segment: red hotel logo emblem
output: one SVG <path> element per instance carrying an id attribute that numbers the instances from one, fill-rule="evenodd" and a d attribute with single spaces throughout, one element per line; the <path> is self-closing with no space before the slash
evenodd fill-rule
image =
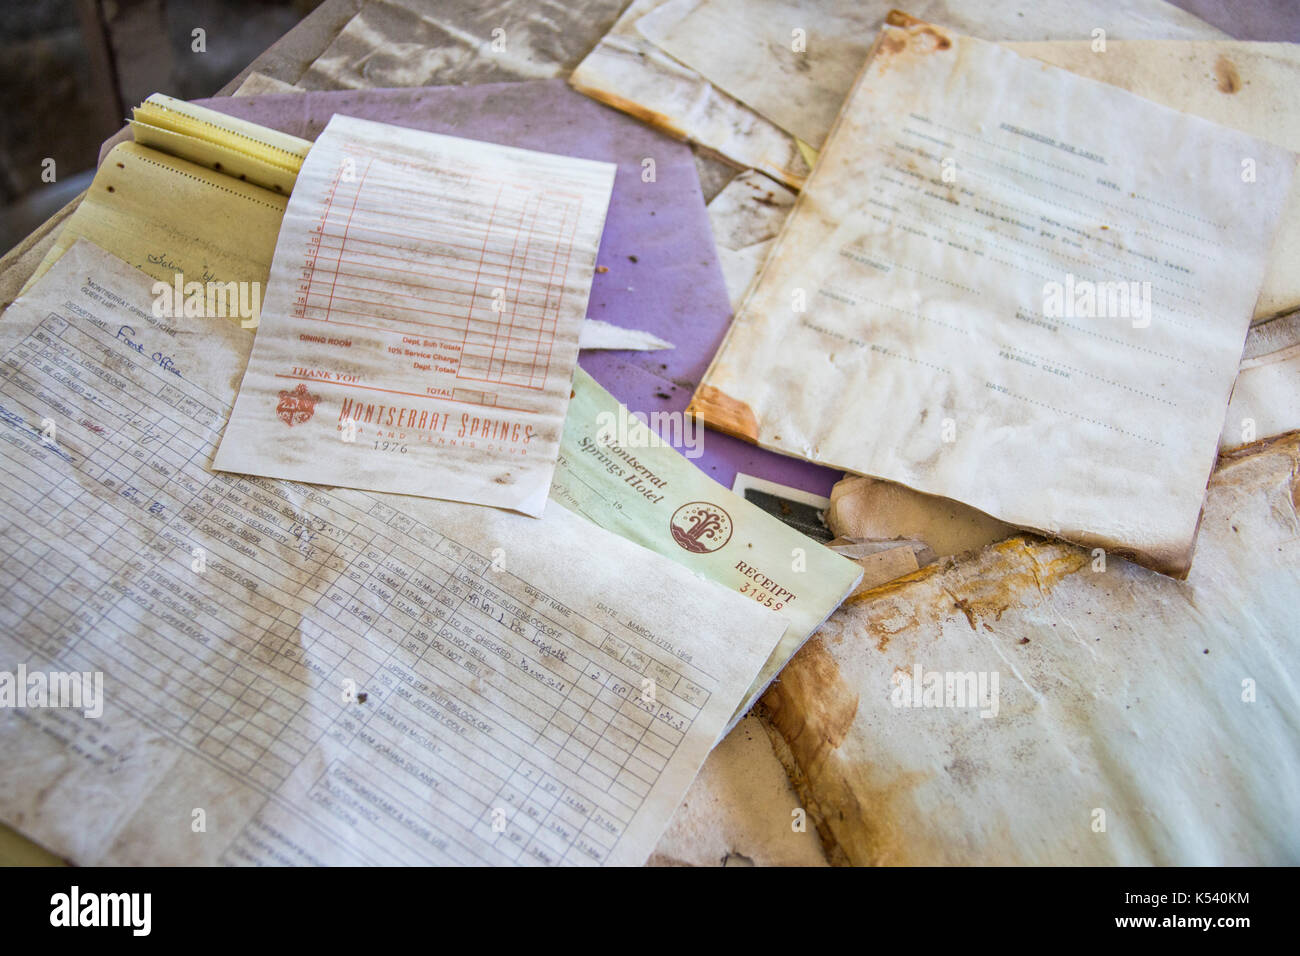
<path id="1" fill-rule="evenodd" d="M 706 502 L 693 502 L 681 506 L 673 515 L 670 521 L 670 529 L 675 542 L 688 551 L 699 554 L 717 551 L 728 542 L 732 534 L 733 526 L 729 515 L 719 506 Z"/>
<path id="2" fill-rule="evenodd" d="M 277 415 L 289 426 L 304 423 L 310 419 L 314 413 L 316 404 L 320 401 L 320 396 L 311 394 L 304 384 L 299 384 L 293 391 L 283 390 L 279 392 L 280 401 L 276 409 Z"/>

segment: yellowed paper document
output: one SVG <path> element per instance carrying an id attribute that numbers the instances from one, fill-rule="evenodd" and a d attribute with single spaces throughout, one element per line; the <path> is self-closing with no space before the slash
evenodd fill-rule
<path id="1" fill-rule="evenodd" d="M 1216 122 L 1294 151 L 1300 150 L 1300 112 L 1291 93 L 1300 83 L 1300 44 L 1219 40 L 1199 41 L 1158 40 L 1109 41 L 1101 51 L 1092 40 L 1000 43 L 1021 54 L 1128 90 L 1146 99 Z M 757 200 L 740 189 L 740 184 L 755 173 L 742 174 L 709 203 L 710 218 L 719 242 L 719 259 L 730 291 L 744 289 L 761 264 L 765 250 L 729 243 L 725 237 L 732 227 L 719 229 L 720 219 L 747 225 L 759 217 L 780 222 L 784 209 L 769 196 Z M 1269 264 L 1254 312 L 1256 322 L 1300 308 L 1300 191 L 1293 186 L 1274 243 Z M 760 175 L 750 183 L 769 182 Z M 762 191 L 772 192 L 773 183 Z"/>
<path id="2" fill-rule="evenodd" d="M 1295 719 L 1300 700 L 1290 669 L 1300 653 L 1300 538 L 1296 534 L 1300 436 L 1224 459 L 1210 481 L 1197 561 L 1185 583 L 1064 544 L 1017 536 L 849 600 L 791 662 L 764 701 L 787 742 L 800 794 L 834 859 L 858 865 L 1294 865 L 1300 861 L 1300 736 Z"/>
<path id="3" fill-rule="evenodd" d="M 1300 429 L 1300 311 L 1253 325 L 1247 339 L 1241 367 L 1234 389 L 1221 439 L 1221 449 L 1250 444 Z"/>
<path id="4" fill-rule="evenodd" d="M 746 293 L 760 269 L 794 203 L 795 193 L 753 170 L 748 170 L 734 177 L 709 203 L 707 208 L 719 262 L 733 310 L 743 302 Z"/>
<path id="5" fill-rule="evenodd" d="M 84 197 L 29 282 L 36 282 L 76 241 L 87 240 L 106 249 L 157 280 L 171 283 L 179 273 L 185 282 L 247 282 L 263 290 L 287 199 L 266 189 L 233 180 L 190 161 L 167 155 L 129 141 L 112 148 Z"/>
<path id="6" fill-rule="evenodd" d="M 277 242 L 271 281 L 249 366 L 214 464 L 222 470 L 470 502 L 541 515 L 555 464 L 595 261 L 614 176 L 615 166 L 432 134 L 336 115 L 317 140 L 298 178 Z"/>
<path id="7" fill-rule="evenodd" d="M 499 510 L 217 473 L 207 467 L 249 349 L 248 334 L 223 321 L 204 326 L 151 316 L 150 279 L 82 242 L 0 322 L 0 479 L 3 495 L 0 637 L 0 691 L 27 695 L 0 709 L 0 751 L 23 772 L 0 775 L 0 818 L 63 857 L 85 864 L 185 863 L 642 864 L 751 681 L 786 629 L 785 618 L 555 506 L 539 521 Z"/>
<path id="8" fill-rule="evenodd" d="M 819 150 L 870 49 L 873 38 L 896 3 L 883 0 L 672 0 L 636 21 L 639 32 L 686 67 L 698 71 L 720 90 Z M 906 13 L 959 32 L 991 40 L 1056 40 L 1093 37 L 1097 28 L 1109 39 L 1213 39 L 1225 34 L 1165 0 L 1130 0 L 1120 8 L 1094 0 L 1037 0 L 1032 5 L 1013 0 L 916 0 L 902 6 Z"/>
<path id="9" fill-rule="evenodd" d="M 670 134 L 697 143 L 742 166 L 755 168 L 791 186 L 801 185 L 810 170 L 790 134 L 716 88 L 699 73 L 669 56 L 638 32 L 639 20 L 665 6 L 674 5 L 677 0 L 632 0 L 612 28 L 574 70 L 568 81 L 579 91 L 637 117 Z"/>
<path id="10" fill-rule="evenodd" d="M 886 28 L 795 208 L 692 404 L 708 423 L 769 448 L 963 502 L 1002 521 L 1121 553 L 1169 574 L 1186 574 L 1204 492 L 1276 223 L 1290 184 L 1296 157 L 1287 151 L 982 42 L 921 24 Z"/>
<path id="11" fill-rule="evenodd" d="M 156 279 L 171 283 L 181 274 L 183 283 L 242 283 L 245 307 L 228 316 L 254 327 L 286 203 L 310 143 L 305 140 L 156 93 L 133 111 L 132 140 L 116 144 L 104 157 L 89 190 L 24 288 L 36 281 L 79 239 L 87 239 Z"/>
<path id="12" fill-rule="evenodd" d="M 1300 343 L 1285 349 L 1243 361 L 1234 388 L 1221 437 L 1221 447 L 1230 448 L 1300 429 Z"/>
<path id="13" fill-rule="evenodd" d="M 1220 41 L 1165 41 L 1108 41 L 1103 55 L 1094 51 L 1091 41 L 1003 44 L 1024 55 L 1127 89 L 1149 100 L 1216 122 L 1294 151 L 1300 150 L 1300 105 L 1293 94 L 1300 82 L 1300 43 Z M 1300 190 L 1293 186 L 1278 230 L 1261 293 L 1255 307 L 1256 321 L 1300 308 Z"/>

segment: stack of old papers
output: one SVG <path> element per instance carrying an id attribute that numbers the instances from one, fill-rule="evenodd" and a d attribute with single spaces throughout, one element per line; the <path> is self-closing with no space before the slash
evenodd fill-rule
<path id="1" fill-rule="evenodd" d="M 562 13 L 371 0 L 293 77 L 251 76 L 239 98 L 187 103 L 155 94 L 105 147 L 93 186 L 63 227 L 2 279 L 22 292 L 0 319 L 0 590 L 0 746 L 25 771 L 0 781 L 0 820 L 73 863 L 569 865 L 1286 863 L 1300 861 L 1295 679 L 1300 525 L 1300 191 L 1293 182 L 1300 123 L 1287 98 L 1300 74 L 1293 45 L 1238 42 L 1163 0 L 1127 4 L 921 1 L 908 10 L 836 0 L 591 0 Z M 35 859 L 14 835 L 0 829 L 0 859 Z"/>
<path id="2" fill-rule="evenodd" d="M 893 3 L 777 0 L 635 0 L 573 73 L 570 81 L 581 91 L 700 144 L 741 165 L 753 167 L 789 185 L 800 186 L 811 169 L 811 150 L 819 148 Z M 1065 0 L 1037 5 L 1028 17 L 1022 4 L 1000 0 L 924 0 L 909 6 L 907 12 L 966 34 L 993 40 L 1049 40 L 1088 37 L 1104 23 L 1112 38 L 1225 39 L 1220 31 L 1162 0 L 1129 3 L 1118 22 L 1102 3 Z"/>
<path id="3" fill-rule="evenodd" d="M 750 506 L 681 473 L 673 450 L 632 438 L 602 443 L 577 433 L 565 455 L 581 512 L 615 511 L 637 536 L 643 526 L 631 497 L 665 513 L 702 555 L 715 555 L 729 543 L 755 570 L 737 574 L 720 554 L 710 565 L 724 587 L 559 506 L 538 520 L 489 509 L 223 474 L 207 467 L 248 355 L 249 337 L 231 323 L 196 328 L 149 313 L 151 279 L 82 241 L 9 311 L 2 327 L 8 474 L 23 478 L 5 504 L 17 510 L 45 500 L 52 546 L 27 534 L 7 563 L 6 656 L 32 675 L 54 668 L 75 676 L 77 709 L 10 710 L 0 728 L 8 754 L 36 772 L 5 780 L 3 802 L 7 819 L 62 855 L 83 862 L 173 862 L 642 863 L 693 775 L 755 681 L 780 643 L 786 659 L 855 583 L 858 570 L 824 549 L 804 578 L 768 578 L 800 537 Z M 183 807 L 204 809 L 208 839 L 195 844 L 186 826 L 157 827 Z M 582 400 L 616 417 L 619 406 L 586 379 Z M 662 495 L 613 480 L 616 461 Z M 107 812 L 87 819 L 84 805 L 93 793 Z M 43 432 L 36 414 L 61 416 Z"/>
<path id="4" fill-rule="evenodd" d="M 716 485 L 572 364 L 615 167 L 335 117 L 301 164 L 270 269 L 271 289 L 258 316 L 213 315 L 193 272 L 164 283 L 87 242 L 75 222 L 42 277 L 6 312 L 4 397 L 17 516 L 30 500 L 49 499 L 60 536 L 56 561 L 87 570 L 53 614 L 28 570 L 5 608 L 7 648 L 19 663 L 5 689 L 22 709 L 0 729 L 16 759 L 51 770 L 5 784 L 5 817 L 60 855 L 79 862 L 642 863 L 706 754 L 861 577 L 859 569 Z M 460 468 L 499 478 L 497 459 L 519 475 L 545 468 L 535 509 L 521 495 L 496 502 L 540 518 L 429 498 L 485 498 L 501 480 L 459 493 L 449 483 Z M 393 463 L 353 485 L 422 481 L 420 499 L 321 487 L 352 451 L 384 451 Z M 178 797 L 224 834 L 201 849 L 152 829 Z M 449 386 L 394 401 L 400 383 L 413 391 L 423 349 L 443 350 Z M 29 676 L 58 673 L 77 693 L 52 697 L 56 709 L 28 711 Z M 73 809 L 107 788 L 124 812 L 86 824 Z M 118 249 L 147 236 L 162 249 L 169 235 L 126 211 Z M 250 391 L 252 328 L 269 351 L 266 395 Z M 543 406 L 517 408 L 500 398 L 555 394 L 549 445 Z M 242 380 L 252 431 L 238 438 L 235 388 Z M 113 150 L 98 185 L 109 195 L 124 181 Z M 183 248 L 207 248 L 213 226 L 199 222 Z M 49 560 L 19 546 L 9 573 Z M 422 431 L 455 439 L 413 449 Z M 277 480 L 306 466 L 312 486 Z M 465 274 L 465 246 L 478 244 L 477 266 Z M 222 455 L 239 456 L 236 474 L 223 473 Z M 507 459 L 511 442 L 536 453 Z M 570 400 L 581 409 L 559 430 Z"/>
<path id="5" fill-rule="evenodd" d="M 1280 213 L 1289 193 L 1295 154 L 983 42 L 916 22 L 885 28 L 818 161 L 692 406 L 713 426 L 775 449 L 967 503 L 1003 521 L 1124 555 L 1169 574 L 1187 574 L 1205 489 Z"/>

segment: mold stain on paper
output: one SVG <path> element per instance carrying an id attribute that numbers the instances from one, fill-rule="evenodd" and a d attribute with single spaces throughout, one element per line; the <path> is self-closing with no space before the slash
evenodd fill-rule
<path id="1" fill-rule="evenodd" d="M 1215 74 L 1218 88 L 1220 92 L 1231 95 L 1241 90 L 1242 83 L 1238 72 L 1235 66 L 1226 56 L 1220 55 L 1215 63 Z"/>
<path id="2" fill-rule="evenodd" d="M 813 637 L 798 653 L 764 698 L 774 723 L 793 750 L 812 764 L 818 763 L 831 751 L 839 747 L 851 727 L 858 708 L 859 696 L 843 679 L 836 663 L 820 638 Z M 802 705 L 797 709 L 790 704 L 797 699 Z"/>

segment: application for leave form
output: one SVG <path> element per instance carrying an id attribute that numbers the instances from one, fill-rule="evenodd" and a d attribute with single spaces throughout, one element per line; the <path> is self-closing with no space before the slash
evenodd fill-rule
<path id="1" fill-rule="evenodd" d="M 1178 578 L 1188 573 L 1206 488 L 1240 358 L 1297 158 L 1283 149 L 993 45 L 919 22 L 884 29 L 780 235 L 693 400 L 692 409 L 711 425 L 773 450 L 962 502 L 1004 522 L 1124 556 Z"/>
<path id="2" fill-rule="evenodd" d="M 490 505 L 537 516 L 542 512 L 555 466 L 583 320 L 616 166 L 428 133 L 336 115 L 312 147 L 297 180 L 278 239 L 253 353 L 214 465 L 220 470 Z"/>

